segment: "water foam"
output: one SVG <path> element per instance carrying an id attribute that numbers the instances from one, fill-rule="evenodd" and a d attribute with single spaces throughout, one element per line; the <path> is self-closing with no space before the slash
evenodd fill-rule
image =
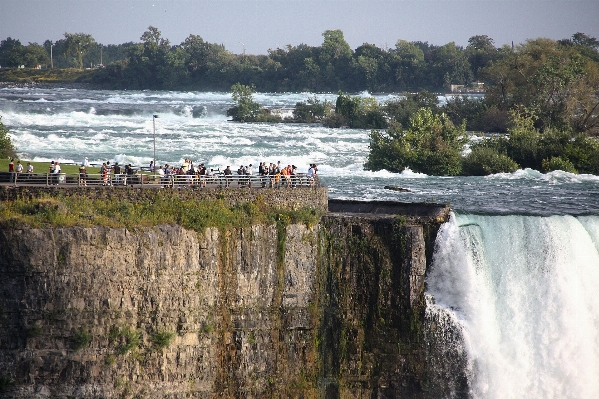
<path id="1" fill-rule="evenodd" d="M 439 233 L 433 267 L 428 279 L 428 290 L 438 305 L 453 315 L 463 332 L 463 344 L 468 354 L 467 373 L 471 396 L 475 398 L 519 398 L 523 395 L 536 398 L 582 398 L 599 397 L 599 385 L 596 378 L 599 373 L 599 305 L 595 293 L 599 280 L 599 217 L 554 216 L 550 217 L 453 215 L 450 222 L 444 225 Z"/>

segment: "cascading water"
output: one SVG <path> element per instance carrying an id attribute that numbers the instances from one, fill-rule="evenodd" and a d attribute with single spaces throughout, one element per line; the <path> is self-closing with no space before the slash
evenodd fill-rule
<path id="1" fill-rule="evenodd" d="M 439 230 L 433 264 L 427 280 L 427 337 L 430 342 L 429 367 L 434 378 L 442 380 L 431 385 L 443 390 L 443 397 L 502 398 L 599 398 L 599 297 L 596 292 L 599 282 L 599 216 L 489 216 L 466 214 L 453 214 L 450 221 Z"/>

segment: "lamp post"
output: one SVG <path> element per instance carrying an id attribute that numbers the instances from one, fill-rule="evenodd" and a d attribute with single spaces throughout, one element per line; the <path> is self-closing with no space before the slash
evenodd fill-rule
<path id="1" fill-rule="evenodd" d="M 158 116 L 160 115 L 154 114 L 153 117 L 153 169 L 154 179 L 156 175 L 156 135 L 155 120 L 160 117 Z"/>
<path id="2" fill-rule="evenodd" d="M 51 69 L 53 69 L 53 48 L 54 44 L 51 44 Z"/>

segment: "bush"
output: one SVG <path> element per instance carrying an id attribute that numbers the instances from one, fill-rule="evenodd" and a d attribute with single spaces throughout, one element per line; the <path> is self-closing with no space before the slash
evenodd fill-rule
<path id="1" fill-rule="evenodd" d="M 75 334 L 73 338 L 73 343 L 75 352 L 76 351 L 78 351 L 88 346 L 91 342 L 93 338 L 92 334 L 89 332 L 85 330 L 80 330 L 75 333 Z"/>
<path id="2" fill-rule="evenodd" d="M 557 170 L 573 173 L 578 173 L 573 163 L 566 158 L 558 157 L 550 157 L 552 158 L 543 160 L 542 165 L 544 172 L 549 172 Z"/>
<path id="3" fill-rule="evenodd" d="M 466 139 L 464 133 L 464 124 L 457 128 L 445 115 L 435 115 L 429 108 L 421 108 L 412 118 L 408 129 L 403 129 L 400 124 L 392 123 L 386 133 L 372 131 L 370 135 L 370 150 L 365 168 L 371 170 L 378 170 L 385 169 L 392 172 L 400 172 L 409 166 L 413 171 L 433 175 L 456 175 L 461 173 L 461 151 Z"/>
<path id="4" fill-rule="evenodd" d="M 472 150 L 462 161 L 462 174 L 474 176 L 483 176 L 496 173 L 511 173 L 518 169 L 518 164 L 506 155 L 498 153 L 494 148 L 483 146 L 475 146 Z"/>
<path id="5" fill-rule="evenodd" d="M 15 157 L 15 149 L 12 143 L 11 139 L 9 135 L 9 130 L 3 125 L 2 120 L 2 116 L 0 116 L 0 158 L 10 158 Z"/>
<path id="6" fill-rule="evenodd" d="M 155 350 L 161 350 L 169 345 L 174 337 L 175 337 L 175 333 L 168 332 L 164 331 L 160 332 L 157 332 L 153 334 L 150 338 L 150 340 L 155 348 L 157 349 Z"/>
<path id="7" fill-rule="evenodd" d="M 576 140 L 570 142 L 565 146 L 564 157 L 571 161 L 579 173 L 592 174 L 599 175 L 599 140 L 590 137 L 580 136 L 575 139 Z"/>
<path id="8" fill-rule="evenodd" d="M 366 128 L 375 129 L 387 128 L 387 120 L 382 109 L 374 98 L 369 98 L 353 97 L 340 93 L 336 101 L 335 113 L 328 116 L 324 121 L 325 126 L 330 127 L 340 127 L 347 126 L 351 128 L 366 129 Z"/>
<path id="9" fill-rule="evenodd" d="M 320 100 L 315 97 L 311 97 L 305 102 L 300 102 L 296 103 L 293 113 L 293 119 L 295 122 L 310 123 L 316 123 L 321 122 L 330 115 L 333 107 L 332 103 L 328 101 L 320 102 Z"/>
<path id="10" fill-rule="evenodd" d="M 140 332 L 135 329 L 131 329 L 130 327 L 124 327 L 121 333 L 120 337 L 122 340 L 120 345 L 118 346 L 117 351 L 118 354 L 123 355 L 132 350 L 137 349 L 141 341 L 141 336 Z"/>

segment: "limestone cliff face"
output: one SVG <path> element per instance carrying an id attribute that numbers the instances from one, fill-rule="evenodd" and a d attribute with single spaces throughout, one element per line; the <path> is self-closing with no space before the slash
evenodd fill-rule
<path id="1" fill-rule="evenodd" d="M 170 224 L 132 231 L 99 227 L 0 230 L 0 393 L 8 398 L 68 398 L 297 397 L 425 396 L 422 388 L 423 362 L 418 325 L 421 314 L 427 242 L 431 233 L 426 226 L 401 222 L 393 217 L 328 216 L 318 225 L 309 227 L 302 225 L 257 225 L 250 228 L 226 230 L 208 229 L 201 235 Z"/>

